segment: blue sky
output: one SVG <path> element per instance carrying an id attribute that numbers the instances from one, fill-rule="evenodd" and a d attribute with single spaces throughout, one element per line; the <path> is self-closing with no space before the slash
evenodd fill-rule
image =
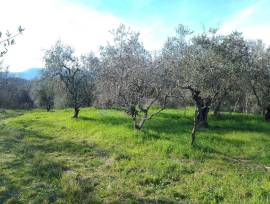
<path id="1" fill-rule="evenodd" d="M 138 22 L 142 21 L 150 24 L 156 21 L 160 21 L 170 26 L 175 26 L 180 23 L 187 25 L 198 31 L 204 27 L 218 27 L 222 25 L 226 19 L 228 17 L 247 7 L 252 6 L 259 1 L 251 0 L 79 0 L 71 0 L 71 2 L 79 4 L 104 12 L 110 13 L 120 18 L 125 19 L 130 22 Z M 269 10 L 268 20 L 270 20 L 270 12 Z"/>
<path id="2" fill-rule="evenodd" d="M 156 50 L 160 49 L 168 36 L 173 35 L 176 27 L 180 23 L 188 26 L 196 32 L 200 32 L 211 27 L 219 28 L 221 33 L 227 33 L 237 30 L 242 32 L 246 38 L 253 39 L 263 39 L 266 44 L 270 46 L 270 0 L 45 0 L 0 0 L 1 5 L 0 20 L 0 30 L 6 29 L 15 30 L 17 25 L 22 25 L 26 29 L 23 35 L 18 38 L 16 45 L 11 48 L 9 52 L 5 57 L 5 63 L 10 66 L 10 71 L 19 71 L 34 67 L 44 67 L 42 58 L 45 49 L 47 49 L 59 39 L 61 39 L 75 48 L 78 54 L 89 52 L 91 51 L 98 52 L 99 46 L 105 44 L 110 41 L 111 37 L 108 31 L 114 29 L 122 23 L 141 33 L 141 40 L 147 49 L 152 50 Z"/>

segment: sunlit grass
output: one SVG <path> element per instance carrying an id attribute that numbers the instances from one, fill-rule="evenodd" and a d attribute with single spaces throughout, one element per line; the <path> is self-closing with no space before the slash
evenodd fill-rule
<path id="1" fill-rule="evenodd" d="M 193 109 L 170 109 L 163 112 L 157 117 L 147 122 L 143 131 L 134 131 L 129 117 L 123 112 L 115 110 L 102 110 L 91 108 L 86 108 L 81 111 L 79 120 L 72 119 L 72 109 L 58 110 L 48 113 L 42 110 L 37 110 L 21 113 L 14 111 L 9 111 L 2 113 L 0 125 L 0 202 L 29 203 L 55 202 L 60 203 L 175 203 L 181 202 L 202 203 L 270 203 L 270 124 L 264 122 L 260 116 L 239 114 L 224 114 L 218 118 L 210 116 L 210 128 L 198 131 L 196 145 L 192 149 L 190 145 L 190 133 L 192 126 Z"/>

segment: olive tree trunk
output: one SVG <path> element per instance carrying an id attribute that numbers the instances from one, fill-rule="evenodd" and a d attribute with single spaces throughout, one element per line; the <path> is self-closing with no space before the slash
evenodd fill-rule
<path id="1" fill-rule="evenodd" d="M 266 109 L 265 114 L 265 120 L 269 122 L 270 122 L 270 104 L 269 104 Z"/>
<path id="2" fill-rule="evenodd" d="M 47 105 L 46 110 L 47 108 L 47 112 L 49 112 L 51 109 L 51 105 Z"/>
<path id="3" fill-rule="evenodd" d="M 208 114 L 210 109 L 211 101 L 210 97 L 204 98 L 203 99 L 200 95 L 199 97 L 200 92 L 196 91 L 194 92 L 193 93 L 193 99 L 195 102 L 195 104 L 197 112 L 196 116 L 197 126 L 200 127 L 208 127 Z"/>
<path id="4" fill-rule="evenodd" d="M 136 106 L 132 106 L 129 110 L 130 111 L 132 111 L 128 113 L 131 114 L 133 122 L 133 128 L 136 130 L 141 130 L 143 127 L 146 121 L 150 119 L 148 116 L 148 109 L 141 109 L 141 112 L 143 112 L 143 117 L 141 118 L 136 117 L 138 116 L 138 112 L 135 107 Z"/>
<path id="5" fill-rule="evenodd" d="M 136 130 L 141 130 L 144 126 L 145 122 L 148 120 L 150 120 L 164 110 L 166 107 L 168 97 L 170 97 L 169 95 L 165 95 L 163 102 L 163 103 L 160 108 L 156 111 L 150 114 L 149 115 L 149 111 L 152 106 L 157 100 L 157 98 L 153 99 L 146 107 L 141 106 L 143 105 L 138 105 L 138 109 L 137 110 L 136 105 L 130 105 L 126 113 L 132 117 L 133 124 L 133 128 Z M 139 112 L 143 114 L 143 116 L 142 117 L 138 117 Z"/>
<path id="6" fill-rule="evenodd" d="M 74 108 L 74 113 L 73 118 L 78 118 L 80 109 L 77 107 Z"/>
<path id="7" fill-rule="evenodd" d="M 208 115 L 210 108 L 210 107 L 212 100 L 210 96 L 203 98 L 200 95 L 200 91 L 196 90 L 189 86 L 185 87 L 183 87 L 181 88 L 187 89 L 191 91 L 193 100 L 195 104 L 195 110 L 193 128 L 191 134 L 191 145 L 193 146 L 195 142 L 196 136 L 196 132 L 198 128 L 203 127 L 203 128 L 208 127 Z"/>

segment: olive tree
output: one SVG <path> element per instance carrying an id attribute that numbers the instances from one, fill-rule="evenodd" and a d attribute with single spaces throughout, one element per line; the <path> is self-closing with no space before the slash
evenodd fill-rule
<path id="1" fill-rule="evenodd" d="M 196 129 L 199 127 L 208 127 L 208 114 L 210 109 L 214 104 L 214 112 L 216 113 L 225 97 L 229 91 L 236 89 L 241 85 L 242 81 L 240 78 L 247 65 L 248 59 L 248 50 L 245 41 L 240 33 L 234 32 L 225 36 L 216 34 L 216 30 L 210 30 L 209 33 L 196 36 L 192 39 L 192 43 L 187 51 L 186 55 L 181 64 L 180 68 L 182 71 L 181 79 L 183 84 L 182 88 L 190 90 L 196 107 L 193 130 L 192 131 L 192 145 L 194 142 Z"/>
<path id="2" fill-rule="evenodd" d="M 7 30 L 4 35 L 4 33 L 0 31 L 0 77 L 1 81 L 3 82 L 3 78 L 5 78 L 4 80 L 5 82 L 8 74 L 8 66 L 4 67 L 3 64 L 3 60 L 1 60 L 3 57 L 8 51 L 8 49 L 10 46 L 15 44 L 15 39 L 18 35 L 23 34 L 21 33 L 25 30 L 20 26 L 19 25 L 17 32 L 14 34 L 11 33 Z M 1 83 L 0 85 L 2 90 L 4 88 L 3 85 L 3 83 Z"/>
<path id="3" fill-rule="evenodd" d="M 250 95 L 249 91 L 247 87 L 246 78 L 244 77 L 249 65 L 249 50 L 247 41 L 243 38 L 242 33 L 237 32 L 233 32 L 227 35 L 221 36 L 220 42 L 215 45 L 215 52 L 223 58 L 223 62 L 225 70 L 225 73 L 221 76 L 223 80 L 220 85 L 221 89 L 217 96 L 216 100 L 213 102 L 213 106 L 214 115 L 217 115 L 221 108 L 222 103 L 229 95 L 234 96 L 239 95 L 239 92 L 245 92 L 245 98 L 247 98 L 247 95 Z M 218 79 L 220 82 L 221 78 Z"/>
<path id="4" fill-rule="evenodd" d="M 84 86 L 84 105 L 88 106 L 92 106 L 94 102 L 96 99 L 96 86 L 99 74 L 101 70 L 101 64 L 99 58 L 92 52 L 89 53 L 84 55 L 83 54 L 80 58 L 82 69 L 84 72 L 87 82 L 86 86 Z"/>
<path id="5" fill-rule="evenodd" d="M 104 91 L 106 91 L 110 103 L 124 108 L 133 120 L 133 127 L 138 130 L 142 129 L 146 121 L 151 119 L 165 108 L 166 103 L 168 96 L 163 91 L 161 84 L 159 84 L 159 78 L 157 72 L 159 67 L 158 63 L 144 47 L 142 43 L 139 40 L 139 33 L 134 32 L 122 25 L 120 27 L 112 31 L 113 37 L 113 42 L 104 47 L 101 48 L 101 58 L 103 70 L 102 71 L 102 86 Z M 149 111 L 154 104 L 161 106 L 157 111 L 150 114 Z"/>
<path id="6" fill-rule="evenodd" d="M 5 102 L 9 97 L 7 96 L 11 94 L 9 93 L 8 92 L 8 66 L 4 67 L 3 62 L 3 60 L 2 60 L 4 56 L 8 51 L 8 49 L 10 46 L 15 44 L 15 38 L 23 32 L 25 30 L 20 26 L 19 25 L 17 32 L 14 34 L 10 33 L 8 30 L 4 33 L 0 31 L 0 106 L 7 106 L 2 104 L 6 104 Z"/>
<path id="7" fill-rule="evenodd" d="M 176 35 L 168 38 L 164 44 L 160 54 L 157 59 L 159 64 L 158 69 L 159 81 L 163 88 L 168 94 L 172 99 L 177 101 L 181 104 L 189 104 L 189 101 L 179 86 L 179 80 L 182 74 L 180 71 L 179 66 L 185 55 L 189 45 L 186 39 L 188 37 L 193 33 L 189 28 L 183 25 L 179 25 L 176 30 Z"/>
<path id="8" fill-rule="evenodd" d="M 256 99 L 257 105 L 260 109 L 260 112 L 265 115 L 265 119 L 269 121 L 270 121 L 270 86 L 270 48 L 266 48 L 262 42 L 263 41 L 254 41 L 249 43 L 250 51 L 250 64 L 247 74 L 247 81 L 250 86 L 253 93 Z"/>
<path id="9" fill-rule="evenodd" d="M 64 45 L 61 41 L 57 41 L 55 45 L 52 48 L 47 50 L 44 57 L 46 70 L 48 76 L 52 77 L 60 81 L 71 98 L 71 102 L 74 109 L 74 113 L 73 117 L 78 119 L 80 108 L 83 104 L 84 105 L 89 93 L 86 91 L 90 90 L 87 88 L 93 86 L 93 82 L 91 74 L 89 71 L 91 65 L 87 64 L 83 64 L 86 62 L 85 57 L 79 58 L 75 56 L 74 51 L 70 46 Z"/>
<path id="10" fill-rule="evenodd" d="M 36 106 L 44 108 L 49 112 L 53 107 L 54 106 L 55 90 L 55 81 L 51 79 L 44 74 L 43 74 L 41 78 L 32 82 L 32 86 L 31 95 Z"/>
<path id="11" fill-rule="evenodd" d="M 193 100 L 195 105 L 194 125 L 192 132 L 192 144 L 194 144 L 196 131 L 198 127 L 208 127 L 208 114 L 212 103 L 215 99 L 219 91 L 219 84 L 216 79 L 220 77 L 219 74 L 222 74 L 223 64 L 219 62 L 221 60 L 212 50 L 208 50 L 196 45 L 190 45 L 180 65 L 181 72 L 181 76 L 179 81 L 179 85 L 182 89 L 186 89 L 190 91 Z"/>
<path id="12" fill-rule="evenodd" d="M 167 44 L 164 48 L 165 51 L 170 50 L 164 54 L 164 58 L 172 59 L 167 61 L 173 69 L 176 74 L 177 79 L 172 79 L 173 82 L 177 81 L 177 87 L 184 92 L 184 90 L 188 90 L 195 105 L 194 125 L 192 132 L 192 144 L 194 144 L 196 130 L 200 127 L 208 127 L 208 114 L 210 109 L 214 109 L 214 112 L 218 112 L 225 97 L 230 91 L 237 88 L 241 81 L 239 78 L 247 63 L 248 50 L 245 41 L 240 33 L 234 32 L 228 35 L 219 35 L 216 29 L 211 29 L 207 32 L 200 34 L 194 35 L 189 29 L 184 26 L 180 25 L 177 30 L 176 36 L 168 39 Z"/>

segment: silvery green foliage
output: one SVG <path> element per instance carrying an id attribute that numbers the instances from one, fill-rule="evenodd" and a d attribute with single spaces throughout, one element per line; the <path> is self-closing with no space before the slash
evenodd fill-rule
<path id="1" fill-rule="evenodd" d="M 101 59 L 103 68 L 102 73 L 105 80 L 103 81 L 107 91 L 110 96 L 112 103 L 122 106 L 136 105 L 144 102 L 145 97 L 151 97 L 152 93 L 154 95 L 155 82 L 153 78 L 154 75 L 152 63 L 152 58 L 149 52 L 145 50 L 142 44 L 139 40 L 139 33 L 133 32 L 129 29 L 122 25 L 117 29 L 112 31 L 113 37 L 113 43 L 101 48 Z"/>
<path id="2" fill-rule="evenodd" d="M 248 51 L 247 44 L 240 33 L 234 32 L 228 35 L 219 35 L 216 29 L 211 29 L 207 32 L 200 34 L 195 34 L 186 27 L 181 24 L 178 28 L 175 36 L 168 38 L 162 50 L 162 58 L 164 76 L 163 78 L 167 81 L 165 84 L 169 84 L 169 87 L 178 87 L 180 89 L 184 87 L 189 87 L 200 92 L 201 97 L 211 97 L 213 105 L 220 103 L 228 93 L 240 86 L 243 80 L 240 80 L 248 64 Z M 182 96 L 186 96 L 186 94 L 182 94 Z"/>
<path id="3" fill-rule="evenodd" d="M 144 47 L 142 43 L 139 40 L 139 33 L 131 31 L 131 30 L 122 25 L 120 27 L 112 31 L 113 39 L 113 43 L 108 43 L 106 47 L 101 47 L 101 56 L 102 70 L 101 75 L 102 83 L 99 85 L 102 87 L 104 104 L 124 107 L 136 121 L 137 113 L 142 112 L 146 120 L 152 116 L 147 117 L 148 111 L 153 104 L 159 102 L 159 99 L 163 97 L 162 89 L 162 85 L 159 80 L 158 73 L 158 63 Z M 132 113 L 129 112 L 133 109 Z"/>
<path id="4" fill-rule="evenodd" d="M 32 81 L 31 97 L 34 102 L 35 106 L 37 107 L 46 108 L 48 112 L 49 111 L 54 107 L 54 102 L 56 93 L 56 89 L 55 87 L 57 84 L 54 80 L 50 79 L 44 74 L 43 73 L 42 77 L 36 80 Z"/>
<path id="5" fill-rule="evenodd" d="M 95 99 L 96 101 L 97 90 L 96 92 L 97 81 L 99 77 L 99 74 L 101 70 L 101 64 L 99 58 L 95 56 L 96 55 L 92 52 L 89 53 L 84 55 L 83 54 L 80 58 L 82 70 L 85 70 L 84 74 L 85 74 L 87 80 L 87 84 L 84 87 L 85 98 L 84 105 L 89 106 L 93 105 L 94 101 Z"/>
<path id="6" fill-rule="evenodd" d="M 74 117 L 76 118 L 78 117 L 79 109 L 82 105 L 84 105 L 89 98 L 88 98 L 93 87 L 93 79 L 94 77 L 92 71 L 92 65 L 91 57 L 85 56 L 80 57 L 75 56 L 74 51 L 70 46 L 64 45 L 61 41 L 57 41 L 55 45 L 50 49 L 46 51 L 44 57 L 47 76 L 52 78 L 57 79 L 62 83 L 66 91 L 69 95 L 71 99 L 71 103 L 74 108 L 75 112 Z"/>
<path id="7" fill-rule="evenodd" d="M 183 25 L 179 25 L 176 30 L 176 35 L 168 38 L 164 45 L 158 58 L 159 64 L 158 68 L 159 79 L 161 82 L 163 87 L 169 95 L 173 96 L 175 100 L 182 101 L 186 99 L 183 96 L 183 94 L 179 88 L 181 74 L 179 67 L 183 59 L 186 54 L 189 44 L 187 38 L 189 38 L 193 33 L 189 28 Z"/>
<path id="8" fill-rule="evenodd" d="M 181 80 L 184 86 L 190 86 L 200 91 L 204 96 L 211 96 L 214 100 L 225 92 L 235 88 L 235 86 L 240 81 L 239 79 L 246 68 L 248 60 L 248 52 L 246 44 L 240 33 L 234 33 L 225 36 L 219 35 L 215 32 L 210 31 L 209 33 L 204 33 L 193 37 L 182 61 L 180 64 Z"/>
<path id="9" fill-rule="evenodd" d="M 251 41 L 249 42 L 250 54 L 250 65 L 247 74 L 247 80 L 246 80 L 250 86 L 252 91 L 255 96 L 257 103 L 261 110 L 261 112 L 264 112 L 267 106 L 269 105 L 270 101 L 270 48 L 266 48 L 262 41 Z"/>
<path id="10" fill-rule="evenodd" d="M 243 81 L 241 78 L 248 65 L 248 47 L 240 32 L 234 32 L 228 35 L 219 35 L 216 29 L 211 29 L 207 32 L 200 34 L 193 35 L 186 27 L 180 25 L 175 36 L 168 39 L 163 49 L 163 61 L 168 65 L 165 69 L 169 74 L 165 75 L 169 82 L 168 84 L 181 90 L 189 90 L 195 105 L 196 109 L 194 117 L 194 124 L 192 132 L 192 144 L 194 144 L 196 131 L 198 127 L 208 127 L 207 117 L 209 111 L 212 105 L 216 112 L 220 107 L 222 102 L 227 94 L 235 89 L 239 88 Z"/>

